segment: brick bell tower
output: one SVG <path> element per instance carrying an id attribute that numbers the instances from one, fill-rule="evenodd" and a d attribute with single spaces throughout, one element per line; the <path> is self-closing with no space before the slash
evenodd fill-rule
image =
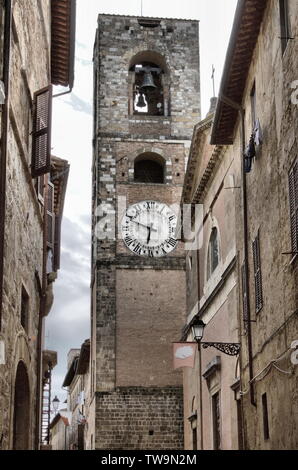
<path id="1" fill-rule="evenodd" d="M 94 52 L 94 121 L 93 202 L 92 311 L 91 402 L 88 425 L 89 437 L 95 449 L 183 449 L 183 403 L 181 370 L 172 371 L 172 341 L 179 340 L 185 319 L 185 260 L 183 244 L 175 240 L 175 227 L 177 211 L 174 204 L 179 205 L 184 176 L 184 172 L 194 125 L 200 120 L 199 40 L 198 21 L 109 15 L 99 15 Z M 105 237 L 98 235 L 108 219 L 109 225 Z"/>

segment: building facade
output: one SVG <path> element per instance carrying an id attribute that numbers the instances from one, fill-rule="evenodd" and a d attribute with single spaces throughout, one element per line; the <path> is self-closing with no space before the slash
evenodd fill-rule
<path id="1" fill-rule="evenodd" d="M 240 161 L 242 172 L 235 182 L 236 206 L 236 245 L 241 283 L 240 295 L 241 301 L 239 321 L 241 344 L 241 392 L 243 403 L 245 448 L 250 449 L 297 449 L 298 406 L 297 401 L 297 377 L 298 301 L 297 290 L 298 202 L 297 123 L 298 112 L 297 97 L 297 66 L 298 48 L 297 43 L 298 5 L 295 0 L 270 0 L 266 1 L 244 0 L 238 2 L 236 14 L 222 79 L 218 103 L 213 125 L 211 143 L 215 145 L 228 145 L 227 152 Z"/>
<path id="2" fill-rule="evenodd" d="M 82 450 L 86 449 L 87 436 L 86 423 L 86 416 L 88 415 L 88 411 L 90 380 L 89 370 L 90 356 L 90 340 L 87 340 L 82 344 L 81 349 L 71 349 L 68 355 L 68 370 L 63 383 L 63 387 L 68 387 L 67 409 L 69 414 L 69 427 L 66 432 L 68 437 L 67 439 L 68 445 L 67 450 Z"/>
<path id="3" fill-rule="evenodd" d="M 183 405 L 181 372 L 172 370 L 172 341 L 180 338 L 185 308 L 185 256 L 183 244 L 176 242 L 174 228 L 179 206 L 187 158 L 193 127 L 200 117 L 199 53 L 198 22 L 194 21 L 103 15 L 99 15 L 94 53 L 94 136 L 93 185 L 92 324 L 91 349 L 91 400 L 88 424 L 89 439 L 96 449 L 183 449 Z"/>
<path id="4" fill-rule="evenodd" d="M 238 355 L 231 356 L 212 346 L 204 349 L 203 345 L 207 342 L 230 343 L 239 343 L 238 314 L 239 305 L 238 276 L 235 229 L 236 220 L 235 203 L 236 191 L 234 182 L 237 180 L 240 166 L 233 154 L 228 152 L 226 146 L 209 145 L 216 98 L 212 98 L 211 109 L 206 118 L 195 126 L 185 179 L 181 206 L 190 205 L 198 211 L 193 222 L 193 232 L 200 228 L 196 247 L 192 246 L 187 250 L 186 265 L 187 300 L 186 320 L 182 341 L 194 342 L 192 326 L 199 322 L 205 323 L 204 335 L 196 353 L 194 368 L 184 368 L 184 428 L 186 449 L 223 450 L 242 448 L 241 403 L 239 394 L 240 386 L 240 372 Z"/>
<path id="5" fill-rule="evenodd" d="M 60 238 L 60 226 L 69 166 L 67 162 L 56 157 L 51 158 L 51 118 L 52 84 L 73 87 L 73 39 L 74 29 L 70 27 L 74 18 L 74 1 L 38 1 L 0 0 L 0 123 L 1 127 L 0 174 L 0 349 L 0 449 L 39 449 L 41 442 L 41 431 L 43 416 L 43 387 L 54 364 L 42 357 L 45 316 L 49 313 L 53 300 L 52 285 L 56 277 L 59 266 Z"/>

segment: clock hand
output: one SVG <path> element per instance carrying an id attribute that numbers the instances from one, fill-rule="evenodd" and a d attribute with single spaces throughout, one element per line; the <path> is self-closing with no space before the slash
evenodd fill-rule
<path id="1" fill-rule="evenodd" d="M 146 228 L 148 228 L 148 231 L 147 244 L 149 243 L 151 235 L 151 226 Z"/>
<path id="2" fill-rule="evenodd" d="M 144 227 L 148 229 L 150 228 L 150 230 L 152 229 L 153 231 L 157 231 L 157 229 L 153 228 L 151 225 L 149 226 L 137 221 L 131 219 L 133 218 L 130 216 L 126 216 L 130 218 L 132 222 Z"/>

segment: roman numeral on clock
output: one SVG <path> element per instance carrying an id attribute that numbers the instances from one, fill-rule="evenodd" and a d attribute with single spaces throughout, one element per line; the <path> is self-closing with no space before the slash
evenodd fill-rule
<path id="1" fill-rule="evenodd" d="M 129 246 L 135 241 L 132 237 L 126 236 L 125 239 L 125 243 Z"/>
<path id="2" fill-rule="evenodd" d="M 171 247 L 175 247 L 177 242 L 174 238 L 169 238 L 171 239 L 167 240 L 167 244 L 173 246 Z"/>
<path id="3" fill-rule="evenodd" d="M 134 252 L 140 255 L 142 250 L 142 248 L 139 242 L 133 249 Z"/>

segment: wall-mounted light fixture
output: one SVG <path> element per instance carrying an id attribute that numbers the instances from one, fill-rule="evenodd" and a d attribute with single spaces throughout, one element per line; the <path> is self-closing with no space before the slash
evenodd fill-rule
<path id="1" fill-rule="evenodd" d="M 204 334 L 205 323 L 201 320 L 200 320 L 192 326 L 192 329 L 194 340 L 205 349 L 209 347 L 213 347 L 227 355 L 233 356 L 237 356 L 240 351 L 240 343 L 235 343 L 213 342 L 201 342 Z"/>

